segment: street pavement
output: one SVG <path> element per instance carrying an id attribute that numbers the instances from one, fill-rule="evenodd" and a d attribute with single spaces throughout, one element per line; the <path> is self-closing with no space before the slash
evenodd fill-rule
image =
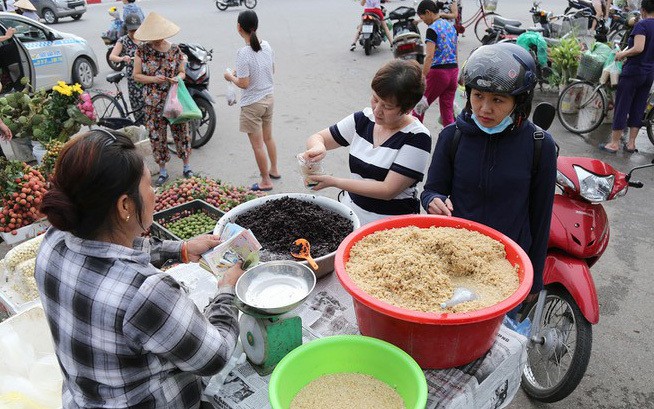
<path id="1" fill-rule="evenodd" d="M 281 178 L 271 193 L 305 192 L 294 155 L 303 151 L 306 137 L 369 105 L 371 80 L 378 67 L 393 57 L 387 42 L 367 57 L 359 46 L 355 52 L 348 51 L 361 10 L 358 0 L 260 0 L 256 8 L 260 21 L 258 35 L 270 43 L 276 54 L 274 136 L 278 146 Z M 630 189 L 626 196 L 605 204 L 611 226 L 612 237 L 606 253 L 592 269 L 600 301 L 600 322 L 594 328 L 593 351 L 586 375 L 575 392 L 562 402 L 546 405 L 532 402 L 520 391 L 509 408 L 639 408 L 654 407 L 652 341 L 654 301 L 651 272 L 654 261 L 650 201 L 654 193 L 654 168 L 641 170 L 634 176 L 645 184 L 644 189 Z M 192 151 L 191 164 L 196 172 L 241 185 L 250 185 L 258 180 L 258 172 L 247 137 L 238 131 L 238 107 L 228 107 L 225 100 L 226 83 L 221 76 L 225 68 L 234 66 L 236 50 L 245 44 L 236 31 L 236 19 L 243 6 L 219 12 L 211 0 L 144 0 L 139 2 L 145 12 L 157 11 L 180 26 L 182 31 L 171 40 L 178 42 L 196 42 L 214 50 L 210 91 L 214 99 L 219 122 L 213 138 L 205 147 Z M 611 128 L 607 124 L 591 135 L 582 137 L 569 133 L 555 120 L 550 130 L 560 147 L 560 155 L 600 158 L 623 172 L 654 159 L 654 148 L 643 132 L 636 143 L 640 153 L 612 155 L 598 151 L 597 145 L 607 139 Z M 89 5 L 88 11 L 78 23 L 65 19 L 54 27 L 60 30 L 75 33 L 89 40 L 98 56 L 100 69 L 95 88 L 109 90 L 113 88 L 103 78 L 111 72 L 104 60 L 106 49 L 99 35 L 111 23 L 106 4 Z M 505 17 L 516 18 L 531 26 L 530 2 L 523 0 L 500 0 L 497 11 Z M 343 149 L 329 152 L 326 162 L 328 172 L 338 176 L 347 176 L 347 151 Z M 462 60 L 479 44 L 471 27 L 460 40 L 459 51 Z M 427 111 L 425 122 L 435 139 L 442 128 L 437 123 L 437 105 Z M 542 6 L 561 14 L 566 4 L 565 0 L 549 0 Z M 168 167 L 172 177 L 181 177 L 181 161 L 175 158 Z M 464 20 L 474 12 L 475 0 L 463 0 Z M 389 11 L 400 5 L 413 5 L 410 0 L 393 0 L 385 5 Z M 539 93 L 535 99 L 556 102 L 556 93 Z M 333 188 L 319 193 L 335 199 L 337 193 Z"/>

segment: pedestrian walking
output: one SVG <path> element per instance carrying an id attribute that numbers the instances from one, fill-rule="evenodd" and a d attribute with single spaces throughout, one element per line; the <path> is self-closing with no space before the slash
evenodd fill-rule
<path id="1" fill-rule="evenodd" d="M 426 87 L 423 100 L 414 111 L 413 115 L 423 122 L 425 110 L 438 98 L 439 103 L 441 122 L 444 127 L 454 122 L 453 106 L 457 87 L 458 72 L 457 55 L 457 32 L 452 22 L 442 18 L 440 13 L 448 11 L 443 3 L 435 3 L 431 0 L 423 0 L 418 6 L 417 11 L 418 15 L 423 22 L 428 25 L 425 41 L 426 48 L 425 59 L 423 65 L 423 74 L 426 79 Z"/>
<path id="2" fill-rule="evenodd" d="M 167 144 L 167 130 L 169 124 L 163 113 L 166 98 L 172 83 L 176 83 L 178 78 L 185 79 L 185 55 L 178 46 L 166 40 L 179 32 L 179 27 L 155 12 L 150 12 L 134 35 L 135 39 L 143 42 L 136 51 L 134 61 L 134 80 L 144 85 L 143 90 L 144 113 L 145 125 L 149 133 L 154 159 L 160 168 L 159 176 L 155 182 L 156 186 L 161 186 L 168 180 L 169 176 L 165 164 L 171 159 Z M 191 152 L 191 138 L 187 123 L 170 124 L 170 129 L 175 143 L 177 156 L 183 160 L 183 176 L 189 178 L 193 176 L 189 161 Z"/>
<path id="3" fill-rule="evenodd" d="M 34 6 L 29 0 L 19 0 L 14 3 L 15 11 L 16 13 L 24 16 L 38 22 L 40 18 L 36 12 L 36 8 Z"/>
<path id="4" fill-rule="evenodd" d="M 272 179 L 277 179 L 281 177 L 278 170 L 276 145 L 272 135 L 272 124 L 274 100 L 273 94 L 274 52 L 267 41 L 261 41 L 257 36 L 258 18 L 256 13 L 250 9 L 240 13 L 237 20 L 237 32 L 247 44 L 237 51 L 236 66 L 236 72 L 228 68 L 223 77 L 243 90 L 239 104 L 241 109 L 240 116 L 240 131 L 247 134 L 254 153 L 261 177 L 260 182 L 252 184 L 251 190 L 269 191 L 273 189 Z"/>

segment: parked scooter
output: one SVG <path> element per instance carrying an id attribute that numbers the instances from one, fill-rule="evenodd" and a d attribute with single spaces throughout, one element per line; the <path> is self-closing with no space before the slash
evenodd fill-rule
<path id="1" fill-rule="evenodd" d="M 547 256 L 543 273 L 544 288 L 540 293 L 537 302 L 523 308 L 523 318 L 528 317 L 532 321 L 527 348 L 528 358 L 522 376 L 522 387 L 529 396 L 542 402 L 555 402 L 563 399 L 573 392 L 583 377 L 589 361 L 592 345 L 592 325 L 599 321 L 598 298 L 590 268 L 597 262 L 607 247 L 610 233 L 607 215 L 601 203 L 625 195 L 628 187 L 641 188 L 644 184 L 632 180 L 632 174 L 635 170 L 654 166 L 653 164 L 636 167 L 626 174 L 597 159 L 578 157 L 557 157 L 557 183 L 560 193 L 555 194 Z M 555 113 L 554 107 L 548 104 L 539 104 L 534 113 L 534 124 L 550 126 Z"/>
<path id="2" fill-rule="evenodd" d="M 215 3 L 217 8 L 222 11 L 226 10 L 229 7 L 237 7 L 243 4 L 246 8 L 251 9 L 255 8 L 257 4 L 257 0 L 216 0 Z"/>
<path id="3" fill-rule="evenodd" d="M 595 13 L 595 9 L 592 0 L 568 0 L 568 5 L 564 12 L 566 14 L 572 10 L 585 11 L 590 13 L 594 15 Z"/>
<path id="4" fill-rule="evenodd" d="M 384 37 L 382 25 L 386 23 L 379 18 L 381 17 L 372 12 L 365 12 L 362 16 L 362 23 L 361 32 L 359 38 L 359 43 L 364 49 L 365 55 L 370 55 L 372 48 L 380 45 Z"/>
<path id="5" fill-rule="evenodd" d="M 425 55 L 424 52 L 424 44 L 419 31 L 412 19 L 416 14 L 415 8 L 404 6 L 400 6 L 389 13 L 388 19 L 393 22 L 393 41 L 392 46 L 394 57 L 404 59 L 415 59 L 419 64 L 423 64 Z"/>
<path id="6" fill-rule="evenodd" d="M 205 48 L 198 44 L 189 44 L 181 43 L 179 46 L 183 53 L 187 55 L 188 60 L 185 71 L 186 75 L 185 84 L 190 94 L 193 98 L 202 113 L 202 118 L 199 120 L 194 120 L 190 122 L 190 128 L 192 139 L 192 148 L 198 148 L 206 144 L 212 138 L 216 125 L 216 114 L 213 105 L 214 101 L 208 90 L 210 74 L 208 62 L 212 60 L 212 50 L 207 51 Z"/>

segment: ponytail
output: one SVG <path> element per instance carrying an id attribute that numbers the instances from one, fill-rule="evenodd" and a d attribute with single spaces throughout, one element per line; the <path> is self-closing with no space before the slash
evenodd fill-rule
<path id="1" fill-rule="evenodd" d="M 260 51 L 262 48 L 259 40 L 256 34 L 256 31 L 258 27 L 258 19 L 257 15 L 254 11 L 250 10 L 245 10 L 239 14 L 237 21 L 243 31 L 250 35 L 250 45 L 252 49 L 256 52 Z"/>

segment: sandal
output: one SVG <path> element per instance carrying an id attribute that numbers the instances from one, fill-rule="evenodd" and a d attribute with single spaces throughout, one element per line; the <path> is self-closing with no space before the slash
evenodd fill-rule
<path id="1" fill-rule="evenodd" d="M 350 51 L 354 51 L 356 48 L 356 43 L 352 43 L 350 47 Z"/>
<path id="2" fill-rule="evenodd" d="M 193 177 L 194 175 L 193 171 L 190 169 L 183 172 L 184 177 L 188 179 L 189 178 Z"/>
<path id="3" fill-rule="evenodd" d="M 624 142 L 623 145 L 623 150 L 628 153 L 635 153 L 639 152 L 637 148 L 631 149 L 629 149 L 626 142 Z"/>
<path id="4" fill-rule="evenodd" d="M 155 182 L 155 186 L 158 187 L 162 186 L 169 178 L 169 175 L 165 175 L 165 176 L 160 174 L 156 181 Z"/>

